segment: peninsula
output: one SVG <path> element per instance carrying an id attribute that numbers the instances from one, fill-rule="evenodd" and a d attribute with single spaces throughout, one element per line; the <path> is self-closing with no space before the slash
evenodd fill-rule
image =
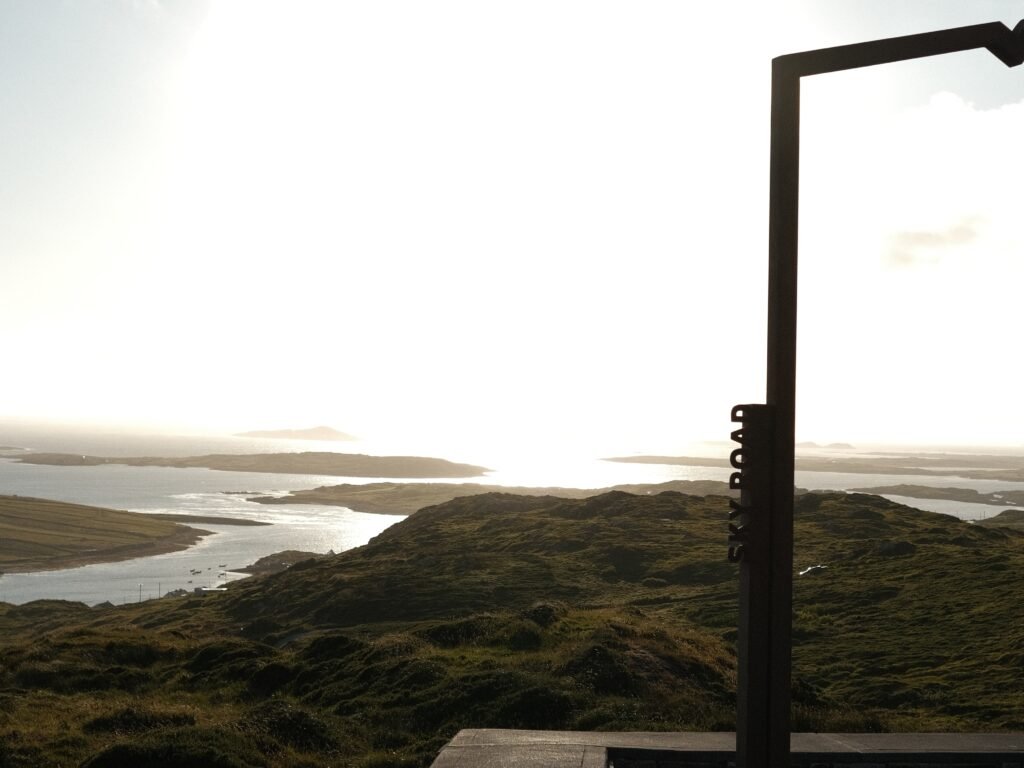
<path id="1" fill-rule="evenodd" d="M 670 491 L 699 496 L 732 494 L 727 483 L 719 481 L 690 481 L 680 480 L 654 484 L 624 484 L 598 489 L 588 489 L 553 487 L 513 487 L 472 483 L 386 483 L 344 484 L 294 491 L 282 496 L 252 496 L 246 500 L 266 504 L 309 504 L 342 506 L 360 512 L 377 514 L 410 515 L 426 507 L 444 503 L 460 497 L 486 493 L 512 493 L 524 496 L 546 496 L 579 499 L 595 496 L 612 491 L 620 491 L 640 495 L 649 495 Z"/>
<path id="2" fill-rule="evenodd" d="M 481 476 L 491 470 L 480 466 L 452 462 L 439 458 L 398 456 L 376 456 L 330 452 L 297 452 L 292 453 L 238 454 L 215 454 L 187 457 L 102 457 L 63 453 L 35 453 L 14 457 L 16 461 L 33 464 L 61 466 L 95 466 L 109 464 L 182 468 L 205 468 L 224 471 L 291 474 L 325 475 L 351 477 L 406 478 L 464 478 Z"/>
<path id="3" fill-rule="evenodd" d="M 1006 507 L 1024 506 L 1024 490 L 1002 490 L 985 493 L 972 489 L 952 487 L 936 487 L 907 484 L 890 485 L 851 489 L 851 491 L 876 495 L 895 495 L 912 498 L 925 499 L 935 499 L 984 504 Z"/>
<path id="4" fill-rule="evenodd" d="M 188 548 L 211 532 L 179 524 L 151 515 L 27 497 L 0 495 L 0 572 L 25 572 L 65 568 L 101 562 L 111 562 L 172 552 Z"/>

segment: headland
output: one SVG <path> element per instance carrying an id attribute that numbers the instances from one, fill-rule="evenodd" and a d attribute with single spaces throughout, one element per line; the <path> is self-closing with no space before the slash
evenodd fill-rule
<path id="1" fill-rule="evenodd" d="M 111 562 L 168 553 L 188 548 L 210 532 L 151 515 L 20 496 L 0 496 L 0 572 L 27 572 L 60 569 L 103 562 Z"/>
<path id="2" fill-rule="evenodd" d="M 232 454 L 214 454 L 185 457 L 107 457 L 62 453 L 32 453 L 9 458 L 24 463 L 59 466 L 96 466 L 110 464 L 183 468 L 204 468 L 226 471 L 289 474 L 301 474 L 355 477 L 418 478 L 464 478 L 481 476 L 491 470 L 481 466 L 452 462 L 440 458 L 400 456 L 377 456 L 329 452 L 298 452 L 294 453 Z"/>

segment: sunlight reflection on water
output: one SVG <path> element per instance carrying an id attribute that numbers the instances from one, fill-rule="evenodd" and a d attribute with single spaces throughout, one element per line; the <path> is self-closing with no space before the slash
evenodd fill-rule
<path id="1" fill-rule="evenodd" d="M 21 603 L 44 598 L 74 600 L 94 604 L 108 600 L 116 604 L 157 597 L 173 589 L 191 590 L 200 587 L 216 587 L 246 576 L 231 570 L 246 566 L 260 558 L 287 549 L 293 549 L 318 553 L 339 552 L 362 544 L 405 517 L 361 513 L 338 507 L 295 505 L 277 507 L 265 516 L 276 524 L 269 526 L 239 526 L 196 523 L 196 527 L 213 533 L 188 550 L 114 563 L 97 564 L 62 570 L 22 574 L 6 574 L 0 577 L 0 601 Z M 224 514 L 223 508 L 209 508 L 205 514 Z"/>

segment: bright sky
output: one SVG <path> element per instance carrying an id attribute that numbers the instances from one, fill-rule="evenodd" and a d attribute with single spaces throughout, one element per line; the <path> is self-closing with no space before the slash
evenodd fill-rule
<path id="1" fill-rule="evenodd" d="M 975 23 L 1024 19 L 1024 1 L 810 0 L 712 3 L 617 0 L 313 2 L 166 0 L 0 0 L 0 343 L 6 364 L 0 383 L 0 417 L 230 430 L 327 425 L 369 438 L 444 436 L 454 443 L 583 440 L 618 451 L 670 451 L 697 439 L 728 439 L 730 406 L 764 399 L 770 58 L 783 53 Z M 1024 67 L 1010 70 L 985 51 L 809 79 L 804 84 L 798 440 L 1024 444 L 1020 339 L 1024 241 L 1019 224 L 1024 173 Z"/>

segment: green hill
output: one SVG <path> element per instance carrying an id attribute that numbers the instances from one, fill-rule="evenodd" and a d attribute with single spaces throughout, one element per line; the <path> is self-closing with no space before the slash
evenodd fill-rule
<path id="1" fill-rule="evenodd" d="M 237 582 L 225 593 L 98 609 L 58 602 L 0 607 L 0 766 L 82 765 L 297 766 L 424 766 L 460 727 L 492 727 L 653 730 L 733 729 L 737 571 L 725 561 L 726 498 L 664 493 L 647 497 L 615 492 L 582 500 L 489 493 L 426 508 L 356 550 L 296 564 L 283 573 Z M 1011 530 L 983 528 L 864 495 L 806 494 L 796 501 L 797 569 L 825 565 L 795 579 L 795 730 L 979 730 L 1024 728 L 1024 696 L 1018 686 L 1024 664 L 1024 609 L 1019 598 L 1024 536 Z"/>
<path id="2" fill-rule="evenodd" d="M 1015 529 L 1024 531 L 1024 509 L 1007 509 L 992 517 L 977 521 L 977 524 L 988 527 L 999 527 Z"/>

